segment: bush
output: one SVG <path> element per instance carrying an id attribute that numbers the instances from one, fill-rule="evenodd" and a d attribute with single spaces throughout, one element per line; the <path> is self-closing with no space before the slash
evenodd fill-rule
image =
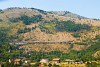
<path id="1" fill-rule="evenodd" d="M 35 63 L 33 67 L 37 67 L 41 64 L 38 62 L 36 63 Z"/>
<path id="2" fill-rule="evenodd" d="M 1 22 L 4 20 L 0 19 L 0 23 Z"/>
<path id="3" fill-rule="evenodd" d="M 53 66 L 51 67 L 61 67 L 59 65 L 53 64 Z"/>
<path id="4" fill-rule="evenodd" d="M 9 19 L 10 22 L 14 22 L 23 21 L 24 24 L 29 25 L 32 23 L 35 23 L 41 21 L 43 19 L 41 15 L 36 15 L 31 17 L 24 15 L 20 16 L 22 17 L 16 18 L 9 18 Z"/>
<path id="5" fill-rule="evenodd" d="M 56 20 L 55 22 L 50 21 L 52 22 L 45 22 L 39 25 L 39 26 L 43 32 L 49 33 L 53 33 L 57 31 L 60 32 L 65 32 L 63 31 L 71 32 L 75 32 L 75 35 L 74 36 L 76 37 L 80 37 L 78 34 L 79 31 L 86 30 L 90 30 L 91 28 L 92 27 L 85 24 L 75 24 L 74 22 L 70 21 L 64 21 L 60 22 Z"/>
<path id="6" fill-rule="evenodd" d="M 50 63 L 49 62 L 48 67 L 52 67 L 52 64 Z"/>
<path id="7" fill-rule="evenodd" d="M 4 11 L 0 9 L 0 13 L 4 13 Z"/>
<path id="8" fill-rule="evenodd" d="M 29 32 L 31 31 L 31 28 L 25 28 L 23 29 L 19 29 L 17 33 L 19 34 Z"/>
<path id="9" fill-rule="evenodd" d="M 48 33 L 54 33 L 55 31 L 55 23 L 51 22 L 46 22 L 39 25 L 39 26 L 41 30 L 42 31 Z"/>
<path id="10" fill-rule="evenodd" d="M 9 21 L 12 22 L 18 22 L 19 20 L 19 18 L 9 18 Z"/>
<path id="11" fill-rule="evenodd" d="M 75 38 L 79 38 L 80 37 L 79 33 L 75 33 L 73 35 Z"/>
<path id="12" fill-rule="evenodd" d="M 82 30 L 89 30 L 91 27 L 85 24 L 75 24 L 74 22 L 70 21 L 65 21 L 61 22 L 57 22 L 56 29 L 57 31 L 61 31 L 61 32 L 65 31 L 72 32 L 78 32 Z"/>

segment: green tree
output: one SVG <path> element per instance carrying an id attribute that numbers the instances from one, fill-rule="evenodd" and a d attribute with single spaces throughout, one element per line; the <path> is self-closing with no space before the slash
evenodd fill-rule
<path id="1" fill-rule="evenodd" d="M 53 66 L 51 67 L 61 67 L 59 65 L 53 64 Z"/>
<path id="2" fill-rule="evenodd" d="M 8 32 L 10 29 L 9 28 L 1 27 L 0 28 L 0 46 L 3 45 L 8 44 L 10 40 L 9 38 L 10 36 L 9 37 Z"/>
<path id="3" fill-rule="evenodd" d="M 52 64 L 50 63 L 49 62 L 48 67 L 52 67 Z"/>
<path id="4" fill-rule="evenodd" d="M 34 67 L 37 67 L 41 64 L 38 62 L 34 64 Z"/>

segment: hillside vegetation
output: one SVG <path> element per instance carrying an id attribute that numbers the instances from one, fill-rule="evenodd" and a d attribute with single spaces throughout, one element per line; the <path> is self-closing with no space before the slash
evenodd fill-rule
<path id="1" fill-rule="evenodd" d="M 0 10 L 0 48 L 0 53 L 5 56 L 3 56 L 1 57 L 0 55 L 0 60 L 2 57 L 5 59 L 5 57 L 8 58 L 12 58 L 21 56 L 25 56 L 28 58 L 30 57 L 28 56 L 27 55 L 27 51 L 28 53 L 32 52 L 31 59 L 38 60 L 33 58 L 38 58 L 38 56 L 36 56 L 32 57 L 32 55 L 34 55 L 36 54 L 40 56 L 42 51 L 43 56 L 44 55 L 46 54 L 46 56 L 39 57 L 42 58 L 46 58 L 52 56 L 52 58 L 55 57 L 59 57 L 63 59 L 67 57 L 70 58 L 76 59 L 78 58 L 84 60 L 82 59 L 89 60 L 100 59 L 99 57 L 100 45 L 99 46 L 100 42 L 100 20 L 98 19 L 91 19 L 84 17 L 78 15 L 67 11 L 56 12 L 44 11 L 39 9 L 31 8 L 20 8 L 14 7 L 16 8 L 9 8 L 5 10 Z M 13 46 L 10 44 L 8 43 L 14 43 L 17 42 L 28 42 L 26 43 L 35 42 L 62 42 L 62 44 L 27 44 L 23 45 L 13 44 Z M 10 54 L 9 54 L 8 50 L 12 50 L 11 56 Z M 22 50 L 18 49 L 21 48 Z M 6 49 L 1 49 L 4 48 Z M 3 50 L 4 52 L 1 51 Z M 5 45 L 7 46 L 4 46 Z M 55 53 L 57 54 L 54 54 Z"/>

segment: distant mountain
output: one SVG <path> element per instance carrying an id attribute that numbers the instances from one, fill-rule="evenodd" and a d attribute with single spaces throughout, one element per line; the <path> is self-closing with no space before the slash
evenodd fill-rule
<path id="1" fill-rule="evenodd" d="M 35 45 L 31 45 L 29 44 L 21 46 L 22 48 L 31 50 L 32 51 L 42 51 L 46 52 L 55 51 L 67 52 L 74 51 L 78 51 L 82 52 L 82 55 L 85 55 L 85 57 L 89 55 L 89 57 L 95 55 L 97 55 L 100 48 L 99 43 L 100 45 L 100 36 L 99 38 L 100 32 L 100 20 L 92 19 L 88 18 L 72 13 L 68 11 L 46 11 L 34 8 L 23 8 L 16 7 L 12 8 L 9 8 L 4 10 L 0 10 L 0 27 L 2 27 L 6 28 L 10 30 L 9 33 L 7 30 L 8 35 L 13 37 L 14 38 L 12 42 L 16 41 L 18 42 L 22 41 L 21 42 L 25 41 L 26 42 L 45 42 L 53 42 L 53 43 L 57 42 L 64 43 L 63 45 L 59 44 L 55 45 L 56 44 L 48 45 L 50 44 Z M 82 56 L 80 56 L 81 54 L 79 54 L 80 58 Z M 41 48 L 45 48 L 45 50 L 43 49 Z M 66 43 L 67 41 L 67 45 Z M 78 53 L 80 52 L 76 52 Z M 96 51 L 97 53 L 95 53 Z M 77 55 L 76 53 L 75 55 Z M 87 51 L 84 51 L 85 50 Z"/>
<path id="2" fill-rule="evenodd" d="M 15 7 L 13 8 L 9 8 L 4 10 L 0 10 L 0 20 L 4 21 L 8 21 L 8 19 L 15 18 L 17 18 L 23 15 L 25 15 L 31 17 L 37 15 L 41 15 L 43 19 L 42 21 L 44 22 L 45 21 L 51 21 L 56 19 L 60 21 L 69 21 L 67 20 L 74 21 L 76 23 L 87 24 L 95 26 L 100 26 L 100 21 L 96 19 L 91 19 L 75 14 L 68 11 L 46 11 L 34 8 L 23 8 Z"/>
<path id="3" fill-rule="evenodd" d="M 76 18 L 87 18 L 82 16 L 69 12 L 70 11 L 50 11 L 48 12 L 56 15 L 69 17 Z"/>

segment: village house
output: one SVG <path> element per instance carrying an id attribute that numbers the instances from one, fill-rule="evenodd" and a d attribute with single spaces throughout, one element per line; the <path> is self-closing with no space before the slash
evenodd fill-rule
<path id="1" fill-rule="evenodd" d="M 56 63 L 60 63 L 60 58 L 55 58 L 51 60 L 53 61 L 51 62 Z"/>
<path id="2" fill-rule="evenodd" d="M 30 60 L 26 59 L 25 62 L 26 64 L 32 62 Z"/>
<path id="3" fill-rule="evenodd" d="M 80 64 L 84 63 L 83 62 L 82 60 L 75 60 L 75 63 Z"/>
<path id="4" fill-rule="evenodd" d="M 9 63 L 14 63 L 14 59 L 9 59 L 9 61 L 8 59 Z"/>
<path id="5" fill-rule="evenodd" d="M 40 63 L 48 63 L 49 62 L 48 59 L 42 59 L 41 58 Z"/>
<path id="6" fill-rule="evenodd" d="M 13 62 L 11 61 L 13 60 L 9 59 L 9 63 Z"/>
<path id="7" fill-rule="evenodd" d="M 21 59 L 15 59 L 14 62 L 14 64 L 20 64 L 21 63 Z"/>
<path id="8" fill-rule="evenodd" d="M 9 63 L 20 64 L 21 63 L 21 59 L 9 59 L 9 61 L 8 59 Z"/>
<path id="9" fill-rule="evenodd" d="M 75 60 L 67 59 L 64 61 L 70 63 L 75 63 Z"/>

